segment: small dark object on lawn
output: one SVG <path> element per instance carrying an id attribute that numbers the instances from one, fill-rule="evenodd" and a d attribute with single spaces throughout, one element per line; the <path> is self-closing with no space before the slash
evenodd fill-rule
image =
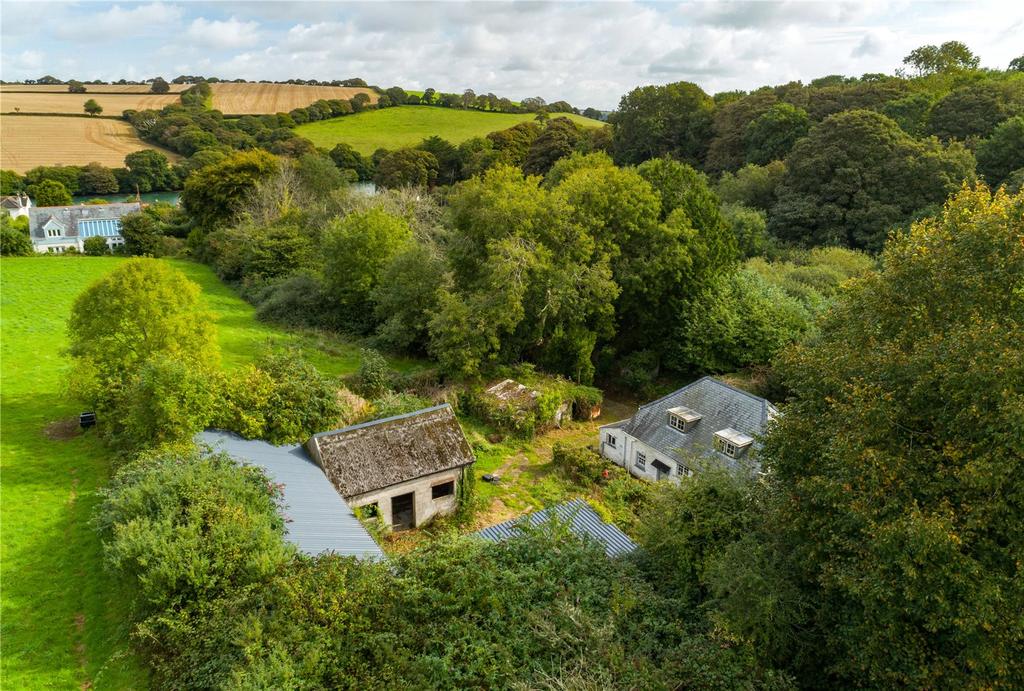
<path id="1" fill-rule="evenodd" d="M 96 425 L 96 414 L 93 412 L 82 412 L 79 417 L 79 423 L 81 428 L 86 429 Z"/>
<path id="2" fill-rule="evenodd" d="M 493 474 L 488 473 L 483 475 L 482 478 L 485 482 L 491 483 L 495 483 L 499 482 L 500 478 Z"/>

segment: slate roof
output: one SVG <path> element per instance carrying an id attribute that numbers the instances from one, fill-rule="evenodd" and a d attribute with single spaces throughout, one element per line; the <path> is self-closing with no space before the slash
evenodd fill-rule
<path id="1" fill-rule="evenodd" d="M 301 445 L 276 446 L 260 440 L 246 440 L 230 432 L 211 430 L 196 435 L 198 442 L 227 453 L 240 462 L 261 467 L 274 482 L 283 484 L 286 522 L 286 538 L 306 554 L 313 555 L 327 552 L 373 559 L 384 559 L 383 552 L 321 470 L 309 457 Z"/>
<path id="2" fill-rule="evenodd" d="M 475 461 L 474 455 L 450 406 L 443 404 L 415 412 L 314 435 L 306 444 L 310 454 L 319 462 L 325 473 L 339 493 L 348 498 L 442 471 L 467 466 Z"/>
<path id="3" fill-rule="evenodd" d="M 101 220 L 112 220 L 119 219 L 126 214 L 141 211 L 141 204 L 137 202 L 124 203 L 44 207 L 33 207 L 29 209 L 29 222 L 30 234 L 33 240 L 41 241 L 46 239 L 44 227 L 47 222 L 52 219 L 63 227 L 63 236 L 74 238 L 79 236 L 79 225 L 80 221 Z"/>
<path id="4" fill-rule="evenodd" d="M 19 195 L 14 195 L 12 196 L 6 196 L 0 197 L 0 208 L 9 209 L 15 209 L 28 208 L 28 197 L 23 198 Z"/>
<path id="5" fill-rule="evenodd" d="M 715 432 L 729 428 L 752 437 L 760 435 L 770 419 L 778 414 L 778 410 L 768 401 L 708 376 L 698 380 L 662 398 L 640 407 L 631 419 L 607 426 L 619 428 L 648 445 L 663 452 L 674 460 L 685 462 L 685 455 L 702 454 L 712 451 Z M 701 419 L 690 432 L 684 434 L 670 427 L 667 423 L 669 409 L 682 406 L 701 414 Z M 734 459 L 726 459 L 732 465 Z"/>
<path id="6" fill-rule="evenodd" d="M 608 556 L 614 557 L 629 553 L 636 549 L 637 545 L 618 528 L 602 521 L 595 511 L 582 499 L 577 499 L 486 528 L 476 533 L 480 537 L 493 542 L 503 541 L 518 534 L 523 523 L 536 526 L 549 521 L 553 512 L 562 522 L 567 522 L 570 530 L 577 535 L 586 539 L 593 539 L 600 543 Z"/>

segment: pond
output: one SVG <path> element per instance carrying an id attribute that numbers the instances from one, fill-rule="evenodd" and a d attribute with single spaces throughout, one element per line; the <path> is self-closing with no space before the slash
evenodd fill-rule
<path id="1" fill-rule="evenodd" d="M 136 200 L 135 194 L 129 193 L 121 193 L 123 194 L 103 195 L 79 195 L 72 198 L 74 204 L 82 204 L 93 199 L 102 199 L 110 203 L 125 202 L 132 202 Z M 176 205 L 178 203 L 180 192 L 176 191 L 169 192 L 158 192 L 144 193 L 140 195 L 141 199 L 143 203 L 151 204 L 157 202 L 165 202 Z"/>

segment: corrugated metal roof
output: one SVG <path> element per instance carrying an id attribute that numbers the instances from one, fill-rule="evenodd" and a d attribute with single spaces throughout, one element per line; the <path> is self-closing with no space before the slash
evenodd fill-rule
<path id="1" fill-rule="evenodd" d="M 572 532 L 579 536 L 595 540 L 603 545 L 607 555 L 611 557 L 619 556 L 633 551 L 638 547 L 631 539 L 615 526 L 605 523 L 583 499 L 578 499 L 553 506 L 543 510 L 486 528 L 475 534 L 492 542 L 500 542 L 518 534 L 520 525 L 525 521 L 534 526 L 539 525 L 549 520 L 552 512 L 561 520 L 567 522 Z"/>
<path id="2" fill-rule="evenodd" d="M 224 451 L 240 462 L 261 467 L 273 481 L 284 486 L 284 496 L 287 538 L 303 552 L 312 555 L 328 552 L 365 558 L 384 559 L 383 552 L 327 478 L 321 469 L 306 453 L 301 445 L 276 446 L 260 440 L 246 440 L 233 433 L 216 430 L 208 430 L 197 435 L 197 441 L 207 444 L 215 450 Z"/>

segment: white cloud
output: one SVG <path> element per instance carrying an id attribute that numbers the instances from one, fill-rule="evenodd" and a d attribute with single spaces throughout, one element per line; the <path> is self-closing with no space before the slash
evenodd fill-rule
<path id="1" fill-rule="evenodd" d="M 912 48 L 925 44 L 961 39 L 978 52 L 984 66 L 1003 67 L 1021 52 L 1018 36 L 1024 23 L 1024 5 L 998 2 L 956 3 L 872 0 L 865 2 L 699 2 L 675 4 L 632 1 L 601 3 L 418 2 L 414 3 L 268 2 L 114 4 L 14 4 L 4 2 L 4 78 L 35 77 L 47 71 L 82 72 L 81 77 L 119 78 L 132 66 L 144 75 L 206 74 L 229 78 L 265 79 L 362 77 L 371 83 L 461 92 L 465 88 L 516 98 L 538 95 L 550 101 L 565 99 L 579 106 L 614 107 L 624 93 L 638 85 L 682 80 L 693 81 L 710 93 L 838 74 L 894 71 Z M 15 57 L 23 51 L 38 51 L 42 45 L 46 52 L 35 65 Z M 85 58 L 69 43 L 97 38 Z M 67 40 L 50 41 L 57 29 L 67 32 Z M 69 57 L 79 61 L 80 69 L 64 68 Z M 30 21 L 9 21 L 29 10 Z"/>
<path id="2" fill-rule="evenodd" d="M 198 46 L 220 49 L 233 49 L 249 47 L 258 44 L 262 39 L 259 22 L 253 21 L 242 21 L 233 16 L 226 20 L 209 20 L 203 17 L 199 17 L 193 20 L 185 33 L 185 38 Z"/>
<path id="3" fill-rule="evenodd" d="M 55 22 L 54 33 L 63 40 L 74 42 L 115 42 L 127 35 L 149 35 L 163 33 L 178 25 L 184 15 L 184 10 L 179 6 L 157 2 L 124 8 L 117 3 L 104 11 L 64 21 Z M 45 27 L 54 17 L 41 8 L 38 19 Z"/>

